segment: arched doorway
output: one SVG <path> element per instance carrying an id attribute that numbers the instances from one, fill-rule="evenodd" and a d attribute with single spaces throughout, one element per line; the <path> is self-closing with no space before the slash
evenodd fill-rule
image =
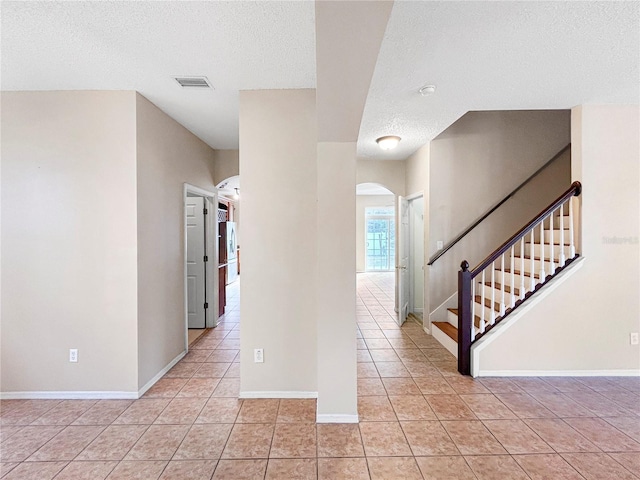
<path id="1" fill-rule="evenodd" d="M 219 234 L 218 243 L 219 315 L 227 317 L 239 315 L 239 295 L 240 251 L 240 176 L 236 175 L 225 179 L 216 186 L 218 190 L 218 202 L 217 217 Z"/>

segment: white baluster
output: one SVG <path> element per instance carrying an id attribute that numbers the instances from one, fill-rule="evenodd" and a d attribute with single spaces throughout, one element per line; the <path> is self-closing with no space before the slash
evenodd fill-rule
<path id="1" fill-rule="evenodd" d="M 506 307 L 505 302 L 505 292 L 506 288 L 505 283 L 505 257 L 504 252 L 501 257 L 501 278 L 500 282 L 501 284 L 501 292 L 500 315 L 504 316 Z"/>
<path id="2" fill-rule="evenodd" d="M 543 260 L 545 257 L 545 250 L 544 227 L 544 218 L 540 224 L 540 255 Z M 546 275 L 545 264 L 543 261 L 540 268 L 540 283 L 544 283 Z"/>
<path id="3" fill-rule="evenodd" d="M 565 263 L 564 244 L 564 204 L 560 204 L 560 221 L 561 227 L 560 231 L 559 262 L 560 267 L 564 267 Z"/>
<path id="4" fill-rule="evenodd" d="M 574 235 L 573 212 L 573 202 L 574 204 L 573 197 L 569 201 L 569 219 L 570 253 L 572 260 L 576 255 L 576 251 L 574 241 Z"/>
<path id="5" fill-rule="evenodd" d="M 520 247 L 521 251 L 520 256 L 520 273 L 521 277 L 520 286 L 520 299 L 523 300 L 525 296 L 525 261 L 524 254 L 525 248 L 524 235 L 521 239 L 521 243 Z"/>
<path id="6" fill-rule="evenodd" d="M 530 279 L 530 291 L 534 292 L 535 288 L 535 274 L 534 276 L 535 268 L 535 258 L 534 235 L 534 231 L 532 228 L 530 239 L 530 272 L 531 270 Z M 542 257 L 540 260 L 544 266 L 544 260 Z"/>
<path id="7" fill-rule="evenodd" d="M 514 308 L 516 303 L 515 288 L 515 245 L 511 246 L 510 259 L 510 272 L 511 280 L 510 284 L 511 294 L 511 303 L 510 308 Z"/>
<path id="8" fill-rule="evenodd" d="M 480 321 L 479 330 L 480 328 L 480 333 L 484 333 L 485 329 L 485 307 L 484 309 L 485 304 L 484 300 L 485 294 L 485 270 L 482 271 L 481 280 L 481 286 L 482 284 L 480 299 L 481 310 Z"/>
<path id="9" fill-rule="evenodd" d="M 495 322 L 495 307 L 494 309 L 495 301 L 495 260 L 491 265 L 491 308 L 490 323 L 492 326 Z"/>

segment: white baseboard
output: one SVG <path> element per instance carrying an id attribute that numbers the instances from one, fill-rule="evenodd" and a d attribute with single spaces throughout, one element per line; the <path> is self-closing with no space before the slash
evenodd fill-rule
<path id="1" fill-rule="evenodd" d="M 357 414 L 353 415 L 343 414 L 317 414 L 316 421 L 318 423 L 355 423 L 355 424 L 359 423 L 359 418 Z"/>
<path id="2" fill-rule="evenodd" d="M 25 392 L 0 392 L 0 399 L 4 400 L 23 399 L 56 399 L 65 400 L 88 399 L 138 399 L 138 392 L 116 391 L 27 391 Z"/>
<path id="3" fill-rule="evenodd" d="M 159 372 L 141 388 L 139 389 L 138 394 L 138 398 L 142 397 L 147 390 L 148 390 L 174 366 L 187 354 L 187 350 L 185 350 L 179 354 L 171 361 Z"/>
<path id="4" fill-rule="evenodd" d="M 319 396 L 317 392 L 305 391 L 247 391 L 239 393 L 239 398 L 244 399 L 269 398 L 296 399 L 315 399 Z"/>
<path id="5" fill-rule="evenodd" d="M 630 376 L 635 377 L 640 376 L 640 369 L 625 369 L 621 370 L 549 370 L 545 371 L 529 370 L 512 370 L 478 371 L 478 377 L 529 377 L 533 376 L 538 377 L 589 377 L 593 376 L 600 377 L 615 377 Z"/>

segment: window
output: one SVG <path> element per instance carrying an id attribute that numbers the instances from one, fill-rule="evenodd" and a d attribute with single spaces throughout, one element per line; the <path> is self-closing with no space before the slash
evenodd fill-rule
<path id="1" fill-rule="evenodd" d="M 389 271 L 394 269 L 395 259 L 395 213 L 393 207 L 370 207 L 365 209 L 366 229 L 366 271 Z"/>

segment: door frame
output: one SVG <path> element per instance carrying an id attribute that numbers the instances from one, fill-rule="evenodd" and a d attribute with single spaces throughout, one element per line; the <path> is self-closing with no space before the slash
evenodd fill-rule
<path id="1" fill-rule="evenodd" d="M 396 212 L 396 301 L 396 322 L 401 326 L 405 319 L 400 319 L 402 312 L 402 307 L 401 303 L 402 295 L 401 288 L 407 288 L 400 279 L 401 271 L 400 259 L 402 237 L 401 239 L 402 222 L 401 201 L 407 201 L 407 214 L 409 211 L 409 205 L 412 201 L 422 197 L 424 202 L 424 191 L 420 191 L 407 196 L 396 196 L 397 201 Z M 409 237 L 409 241 L 411 241 L 411 216 L 408 214 L 409 227 L 407 234 Z M 408 265 L 412 264 L 411 246 L 409 243 L 408 261 Z M 424 326 L 424 312 L 426 309 L 426 299 L 425 297 L 423 309 L 423 328 Z M 426 290 L 426 270 L 423 270 L 424 285 Z M 411 302 L 411 294 L 410 290 L 408 296 L 410 305 Z M 409 284 L 413 283 L 409 280 Z M 411 279 L 411 274 L 408 278 Z M 426 236 L 426 228 L 425 233 Z"/>
<path id="2" fill-rule="evenodd" d="M 209 304 L 209 308 L 205 312 L 205 328 L 212 328 L 218 325 L 218 277 L 217 273 L 218 259 L 217 239 L 219 234 L 217 221 L 218 205 L 218 193 L 214 186 L 210 191 L 184 182 L 182 199 L 183 213 L 183 268 L 184 322 L 184 333 L 185 351 L 188 351 L 188 295 L 187 272 L 187 208 L 186 201 L 188 194 L 202 197 L 204 206 L 208 212 L 204 220 L 205 235 L 207 240 L 205 244 L 205 254 L 209 260 L 205 265 L 205 277 L 206 281 L 205 302 Z"/>
<path id="3" fill-rule="evenodd" d="M 412 203 L 421 200 L 423 204 L 423 236 L 422 240 L 423 260 L 422 271 L 417 273 L 414 267 L 416 263 L 410 257 L 409 268 L 410 287 L 409 292 L 409 310 L 415 312 L 416 308 L 415 297 L 415 277 L 421 273 L 423 280 L 423 300 L 422 305 L 423 325 L 424 327 L 424 312 L 425 308 L 424 293 L 426 289 L 426 281 L 424 255 L 425 249 L 424 226 L 424 216 L 425 212 L 424 195 L 421 193 L 416 193 L 407 198 L 410 212 L 409 221 L 409 256 L 413 258 L 416 244 L 415 237 L 415 226 L 414 215 L 412 215 Z"/>
<path id="4" fill-rule="evenodd" d="M 408 242 L 410 236 L 409 213 L 409 202 L 407 197 L 397 195 L 396 222 L 396 292 L 396 308 L 397 312 L 396 321 L 400 328 L 406 320 L 406 315 L 403 315 L 404 309 L 404 298 L 410 299 L 408 295 L 403 295 L 406 291 L 408 282 L 403 281 L 403 270 L 407 270 L 407 266 L 403 267 L 402 263 L 403 255 L 407 257 L 407 264 L 411 263 L 409 256 L 410 251 Z M 407 228 L 405 233 L 405 227 L 403 223 L 403 212 L 406 203 Z M 407 311 L 408 309 L 408 300 L 407 302 Z"/>

